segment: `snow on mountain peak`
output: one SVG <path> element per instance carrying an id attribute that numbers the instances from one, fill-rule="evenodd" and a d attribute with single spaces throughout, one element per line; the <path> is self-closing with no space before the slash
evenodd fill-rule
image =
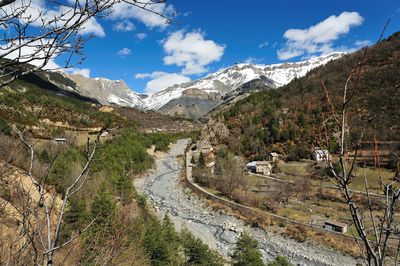
<path id="1" fill-rule="evenodd" d="M 238 89 L 248 82 L 255 80 L 261 80 L 268 86 L 276 88 L 288 84 L 292 79 L 304 76 L 311 70 L 328 62 L 340 58 L 344 53 L 337 52 L 323 56 L 310 58 L 310 59 L 298 62 L 291 62 L 267 65 L 242 63 L 231 66 L 217 71 L 197 80 L 171 86 L 163 90 L 151 95 L 147 95 L 136 93 L 130 89 L 126 83 L 122 80 L 111 80 L 101 77 L 92 79 L 84 77 L 81 75 L 69 75 L 74 82 L 78 85 L 77 91 L 83 95 L 98 99 L 102 104 L 113 104 L 143 109 L 147 109 L 158 110 L 172 100 L 181 97 L 185 91 L 195 89 L 200 90 L 208 94 L 220 95 L 221 97 Z"/>
<path id="2" fill-rule="evenodd" d="M 234 65 L 220 70 L 205 77 L 198 80 L 178 85 L 175 85 L 150 96 L 144 102 L 145 109 L 159 109 L 173 99 L 181 97 L 184 91 L 191 89 L 199 89 L 209 93 L 219 93 L 223 96 L 227 93 L 237 89 L 247 82 L 265 77 L 270 81 L 269 85 L 273 84 L 276 88 L 287 84 L 292 80 L 306 75 L 309 71 L 330 61 L 338 58 L 346 53 L 337 52 L 323 56 L 310 58 L 310 59 L 298 62 L 294 62 L 265 65 L 259 64 L 249 64 L 243 63 Z"/>

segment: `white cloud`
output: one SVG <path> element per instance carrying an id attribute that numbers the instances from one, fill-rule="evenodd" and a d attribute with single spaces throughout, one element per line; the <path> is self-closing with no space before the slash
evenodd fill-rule
<path id="1" fill-rule="evenodd" d="M 86 68 L 81 69 L 77 68 L 69 68 L 71 69 L 67 69 L 63 70 L 67 73 L 72 74 L 79 74 L 88 78 L 90 78 L 90 69 Z"/>
<path id="2" fill-rule="evenodd" d="M 257 60 L 257 59 L 253 57 L 249 57 L 247 58 L 243 61 L 247 64 L 254 64 Z"/>
<path id="3" fill-rule="evenodd" d="M 108 15 L 108 17 L 114 20 L 121 19 L 135 19 L 145 24 L 149 28 L 155 28 L 157 27 L 161 29 L 165 29 L 169 25 L 167 20 L 156 13 L 163 13 L 167 17 L 172 17 L 176 11 L 172 5 L 168 5 L 164 3 L 160 3 L 148 5 L 146 7 L 155 13 L 152 13 L 145 10 L 136 6 L 123 2 L 115 4 L 112 8 L 113 12 Z"/>
<path id="4" fill-rule="evenodd" d="M 46 64 L 45 58 L 46 55 L 44 47 L 53 40 L 49 39 L 41 39 L 43 40 L 33 42 L 28 44 L 26 43 L 18 49 L 14 51 L 8 50 L 6 49 L 6 45 L 0 45 L 1 49 L 1 54 L 6 55 L 3 57 L 14 60 L 18 59 L 19 62 L 23 62 L 31 64 L 31 65 L 43 67 L 43 69 L 48 70 L 60 69 L 60 66 L 55 62 L 55 58 L 57 54 L 57 50 L 53 55 Z M 30 60 L 34 58 L 38 58 L 32 61 Z M 44 62 L 46 65 L 43 66 Z"/>
<path id="5" fill-rule="evenodd" d="M 124 57 L 131 54 L 131 49 L 125 47 L 123 48 L 117 52 L 117 56 L 118 55 L 122 57 Z"/>
<path id="6" fill-rule="evenodd" d="M 136 35 L 137 39 L 141 40 L 140 41 L 144 40 L 147 36 L 147 34 L 142 32 L 143 33 L 137 33 Z"/>
<path id="7" fill-rule="evenodd" d="M 318 23 L 306 29 L 289 29 L 284 33 L 284 37 L 286 40 L 285 46 L 281 49 L 277 51 L 278 57 L 279 59 L 284 60 L 303 55 L 310 56 L 318 54 L 327 54 L 337 49 L 333 49 L 333 43 L 343 35 L 348 33 L 351 27 L 357 26 L 362 24 L 364 19 L 358 12 L 344 12 L 337 16 L 333 15 Z"/>
<path id="8" fill-rule="evenodd" d="M 138 79 L 150 78 L 153 79 L 149 81 L 146 86 L 145 91 L 148 94 L 153 94 L 158 92 L 170 86 L 191 81 L 192 80 L 188 77 L 175 73 L 170 73 L 158 71 L 151 73 L 139 73 L 135 75 L 135 78 Z"/>
<path id="9" fill-rule="evenodd" d="M 37 58 L 44 58 L 45 54 L 43 50 L 39 51 L 41 45 L 46 45 L 46 43 L 50 43 L 53 41 L 50 39 L 43 39 L 42 42 L 38 41 L 32 43 L 28 45 L 22 46 L 20 50 L 14 51 L 4 57 L 14 60 L 18 58 L 20 62 L 27 62 L 32 65 L 37 66 L 42 66 L 45 61 L 42 59 L 36 59 L 28 62 L 33 56 Z M 61 66 L 54 61 L 57 56 L 57 51 L 48 61 L 44 66 L 43 69 L 46 70 L 60 71 L 71 74 L 80 74 L 86 77 L 90 77 L 90 69 L 86 68 L 81 69 L 79 68 L 66 68 L 63 66 Z M 8 50 L 1 50 L 3 54 L 8 52 L 6 51 Z M 6 47 L 4 46 L 0 46 L 3 49 Z"/>
<path id="10" fill-rule="evenodd" d="M 368 46 L 369 46 L 373 43 L 369 40 L 357 40 L 355 43 L 356 47 L 358 48 L 362 48 Z"/>
<path id="11" fill-rule="evenodd" d="M 260 48 L 261 48 L 265 47 L 269 45 L 269 42 L 266 41 L 261 43 L 257 46 Z"/>
<path id="12" fill-rule="evenodd" d="M 206 66 L 212 62 L 219 61 L 223 54 L 225 47 L 224 45 L 220 45 L 211 40 L 204 40 L 204 33 L 197 31 L 189 32 L 185 33 L 183 30 L 171 33 L 163 43 L 163 47 L 166 54 L 168 54 L 163 58 L 165 65 L 175 65 L 183 67 L 182 74 L 186 75 L 206 73 L 207 69 Z"/>
<path id="13" fill-rule="evenodd" d="M 45 0 L 31 0 L 29 5 L 21 16 L 20 21 L 23 23 L 31 22 L 30 25 L 37 27 L 41 27 L 44 25 L 47 27 L 59 27 L 63 25 L 63 24 L 70 25 L 74 23 L 79 19 L 84 19 L 85 15 L 83 13 L 83 18 L 79 18 L 81 14 L 74 13 L 72 8 L 64 5 L 55 5 L 51 6 L 47 5 Z M 88 34 L 93 34 L 99 37 L 104 37 L 105 33 L 104 30 L 94 17 L 83 24 L 79 31 L 79 33 L 83 35 Z M 17 1 L 12 4 L 5 6 L 0 12 L 0 16 L 5 16 L 5 14 L 9 14 L 12 10 L 19 9 L 25 4 L 24 1 Z"/>
<path id="14" fill-rule="evenodd" d="M 124 20 L 122 21 L 117 23 L 113 25 L 113 29 L 114 31 L 123 32 L 127 32 L 134 31 L 136 28 L 134 24 L 130 21 L 128 20 Z"/>

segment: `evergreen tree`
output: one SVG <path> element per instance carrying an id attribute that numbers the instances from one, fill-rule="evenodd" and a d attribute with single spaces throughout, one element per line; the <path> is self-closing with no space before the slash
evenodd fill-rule
<path id="1" fill-rule="evenodd" d="M 72 230 L 77 230 L 81 229 L 84 226 L 88 219 L 88 213 L 86 209 L 86 206 L 85 201 L 79 198 L 74 196 L 69 200 L 68 205 L 68 209 L 64 216 L 64 222 L 69 225 Z"/>
<path id="2" fill-rule="evenodd" d="M 258 249 L 258 242 L 246 233 L 242 233 L 237 242 L 234 251 L 231 255 L 232 261 L 233 266 L 264 266 L 261 255 L 260 251 Z"/>
<path id="3" fill-rule="evenodd" d="M 207 266 L 220 266 L 224 265 L 224 261 L 220 255 L 216 252 L 209 249 L 210 248 L 199 239 L 194 237 L 186 228 L 181 231 L 181 241 L 184 248 L 186 259 L 186 265 Z"/>
<path id="4" fill-rule="evenodd" d="M 179 237 L 175 231 L 172 223 L 167 216 L 164 219 L 162 224 L 155 219 L 150 220 L 143 242 L 144 247 L 149 257 L 150 257 L 151 265 L 157 266 L 172 265 L 183 265 L 183 258 L 179 255 L 181 254 Z"/>
<path id="5" fill-rule="evenodd" d="M 129 176 L 125 174 L 121 174 L 115 179 L 114 184 L 115 182 L 115 187 L 117 194 L 120 198 L 121 204 L 125 205 L 131 202 L 133 197 L 133 190 L 132 181 Z"/>
<path id="6" fill-rule="evenodd" d="M 116 207 L 111 194 L 106 184 L 104 182 L 100 187 L 96 194 L 93 202 L 91 206 L 91 215 L 92 219 L 96 219 L 94 223 L 96 225 L 105 225 L 112 221 L 112 220 L 115 216 L 116 212 Z"/>
<path id="7" fill-rule="evenodd" d="M 111 193 L 106 184 L 107 183 L 103 183 L 97 192 L 91 206 L 90 212 L 91 220 L 95 219 L 93 223 L 85 233 L 83 239 L 84 249 L 82 253 L 83 255 L 83 265 L 96 265 L 98 262 L 93 261 L 100 258 L 108 241 L 113 238 L 118 227 L 115 223 L 116 221 L 117 211 L 116 206 Z"/>

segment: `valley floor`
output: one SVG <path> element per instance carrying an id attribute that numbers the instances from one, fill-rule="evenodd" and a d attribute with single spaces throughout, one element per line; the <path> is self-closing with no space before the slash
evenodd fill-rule
<path id="1" fill-rule="evenodd" d="M 156 167 L 150 172 L 146 178 L 139 179 L 135 181 L 135 185 L 140 193 L 144 194 L 154 206 L 159 216 L 162 217 L 166 214 L 170 216 L 177 229 L 185 227 L 211 247 L 217 250 L 227 258 L 232 250 L 241 231 L 247 231 L 259 242 L 261 251 L 265 261 L 269 261 L 279 254 L 283 254 L 290 259 L 292 263 L 299 265 L 357 265 L 354 259 L 322 246 L 317 246 L 307 243 L 299 243 L 294 240 L 282 237 L 260 229 L 247 226 L 240 220 L 221 211 L 212 210 L 205 202 L 196 196 L 187 189 L 183 188 L 179 182 L 179 176 L 183 167 L 183 159 L 179 159 L 179 156 L 184 154 L 184 150 L 189 140 L 180 140 L 172 146 L 168 154 L 161 156 L 156 159 Z"/>

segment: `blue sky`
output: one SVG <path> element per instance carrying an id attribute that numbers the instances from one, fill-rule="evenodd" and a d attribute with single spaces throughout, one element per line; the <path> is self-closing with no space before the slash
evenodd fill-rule
<path id="1" fill-rule="evenodd" d="M 94 77 L 105 77 L 111 79 L 124 79 L 134 91 L 153 93 L 171 84 L 200 78 L 211 72 L 238 62 L 249 62 L 267 64 L 289 61 L 296 61 L 338 50 L 349 51 L 376 41 L 387 19 L 392 19 L 385 36 L 400 30 L 400 4 L 399 0 L 376 1 L 368 0 L 302 1 L 284 0 L 276 1 L 254 0 L 244 1 L 212 0 L 195 1 L 169 0 L 163 6 L 170 12 L 178 11 L 178 15 L 172 24 L 167 25 L 159 18 L 122 6 L 109 16 L 95 21 L 85 30 L 98 36 L 88 42 L 84 51 L 87 58 L 75 71 Z"/>

